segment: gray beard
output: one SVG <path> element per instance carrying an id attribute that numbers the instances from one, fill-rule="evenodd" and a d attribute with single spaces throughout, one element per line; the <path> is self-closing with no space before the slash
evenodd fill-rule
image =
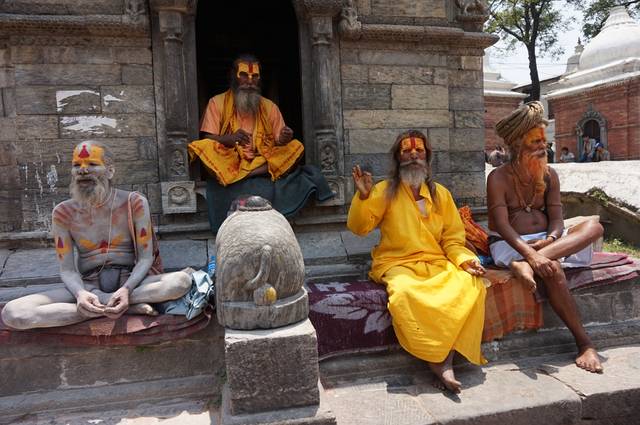
<path id="1" fill-rule="evenodd" d="M 428 176 L 428 172 L 427 168 L 426 161 L 422 160 L 417 160 L 413 161 L 408 161 L 400 164 L 400 172 L 399 170 L 400 179 L 411 187 L 415 189 L 419 189 L 421 185 L 425 181 Z"/>
<path id="2" fill-rule="evenodd" d="M 85 187 L 77 183 L 77 178 L 73 176 L 69 187 L 71 197 L 84 208 L 99 204 L 105 201 L 107 195 L 109 190 L 109 182 L 108 177 L 104 176 L 96 179 L 95 181 L 95 185 Z"/>
<path id="3" fill-rule="evenodd" d="M 239 88 L 234 92 L 235 98 L 235 106 L 238 112 L 243 115 L 248 114 L 254 115 L 257 114 L 259 108 L 261 96 L 259 90 L 243 89 Z"/>

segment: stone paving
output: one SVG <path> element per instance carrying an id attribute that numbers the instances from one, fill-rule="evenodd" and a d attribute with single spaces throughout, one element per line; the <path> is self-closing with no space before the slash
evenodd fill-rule
<path id="1" fill-rule="evenodd" d="M 359 363 L 360 372 L 366 371 L 367 377 L 354 377 L 358 371 L 353 368 L 334 368 L 333 376 L 322 375 L 325 386 L 325 401 L 336 416 L 338 425 L 518 424 L 632 425 L 637 424 L 640 413 L 640 345 L 611 348 L 600 352 L 604 361 L 605 373 L 600 375 L 584 372 L 575 366 L 571 355 L 558 355 L 476 367 L 467 364 L 456 367 L 457 378 L 463 383 L 463 392 L 457 395 L 442 392 L 431 386 L 432 376 L 425 365 L 412 363 L 411 370 L 367 369 L 375 364 L 363 359 Z M 177 401 L 158 405 L 144 405 L 132 410 L 94 412 L 52 416 L 44 414 L 14 422 L 19 425 L 54 424 L 148 425 L 155 424 L 219 424 L 219 409 L 204 402 Z M 321 370 L 332 369 L 326 366 L 323 361 Z M 336 375 L 334 370 L 343 370 Z"/>

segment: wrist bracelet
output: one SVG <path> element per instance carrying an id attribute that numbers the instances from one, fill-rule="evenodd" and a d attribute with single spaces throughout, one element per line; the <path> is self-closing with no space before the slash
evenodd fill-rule
<path id="1" fill-rule="evenodd" d="M 552 238 L 553 241 L 555 241 L 559 238 L 557 236 L 549 234 L 548 236 L 547 234 L 547 238 Z"/>

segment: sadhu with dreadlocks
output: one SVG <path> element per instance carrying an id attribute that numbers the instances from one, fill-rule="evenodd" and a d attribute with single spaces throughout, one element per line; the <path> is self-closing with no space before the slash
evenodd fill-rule
<path id="1" fill-rule="evenodd" d="M 485 288 L 479 276 L 485 273 L 475 254 L 465 247 L 465 230 L 450 192 L 443 186 L 433 181 L 431 169 L 432 149 L 425 135 L 418 131 L 408 131 L 399 135 L 391 149 L 393 164 L 390 178 L 373 186 L 372 175 L 355 166 L 352 173 L 357 192 L 352 199 L 347 225 L 353 233 L 362 236 L 379 226 L 381 234 L 380 243 L 372 251 L 373 261 L 370 276 L 373 280 L 386 286 L 389 299 L 388 306 L 397 338 L 404 349 L 413 355 L 427 362 L 438 379 L 433 382 L 439 388 L 459 392 L 462 384 L 456 380 L 452 366 L 453 355 L 456 351 L 475 364 L 485 364 L 480 348 L 484 317 Z"/>
<path id="2" fill-rule="evenodd" d="M 557 173 L 547 165 L 544 110 L 540 102 L 535 101 L 524 104 L 496 124 L 496 132 L 503 139 L 510 152 L 511 161 L 493 170 L 487 180 L 489 227 L 493 233 L 490 237 L 490 248 L 493 259 L 498 266 L 509 267 L 515 276 L 533 291 L 538 291 L 536 280 L 542 280 L 552 307 L 574 335 L 578 347 L 577 366 L 592 372 L 602 372 L 602 367 L 594 346 L 582 325 L 576 305 L 567 287 L 563 267 L 578 267 L 591 264 L 592 243 L 604 233 L 596 215 L 568 229 L 564 229 L 559 180 Z"/>

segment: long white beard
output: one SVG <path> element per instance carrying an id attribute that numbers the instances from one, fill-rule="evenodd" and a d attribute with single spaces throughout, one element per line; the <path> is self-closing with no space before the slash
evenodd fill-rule
<path id="1" fill-rule="evenodd" d="M 260 102 L 260 93 L 258 90 L 244 89 L 238 89 L 235 93 L 235 104 L 237 111 L 241 114 L 250 114 L 255 115 L 258 111 L 259 106 Z"/>
<path id="2" fill-rule="evenodd" d="M 109 179 L 105 176 L 95 178 L 95 184 L 92 186 L 82 186 L 77 183 L 76 177 L 73 176 L 69 187 L 71 197 L 83 207 L 87 207 L 104 202 L 109 190 Z"/>
<path id="3" fill-rule="evenodd" d="M 428 175 L 427 165 L 425 160 L 421 160 L 417 159 L 419 160 L 407 161 L 400 164 L 400 179 L 411 187 L 416 189 L 420 188 L 421 184 L 424 182 Z"/>

